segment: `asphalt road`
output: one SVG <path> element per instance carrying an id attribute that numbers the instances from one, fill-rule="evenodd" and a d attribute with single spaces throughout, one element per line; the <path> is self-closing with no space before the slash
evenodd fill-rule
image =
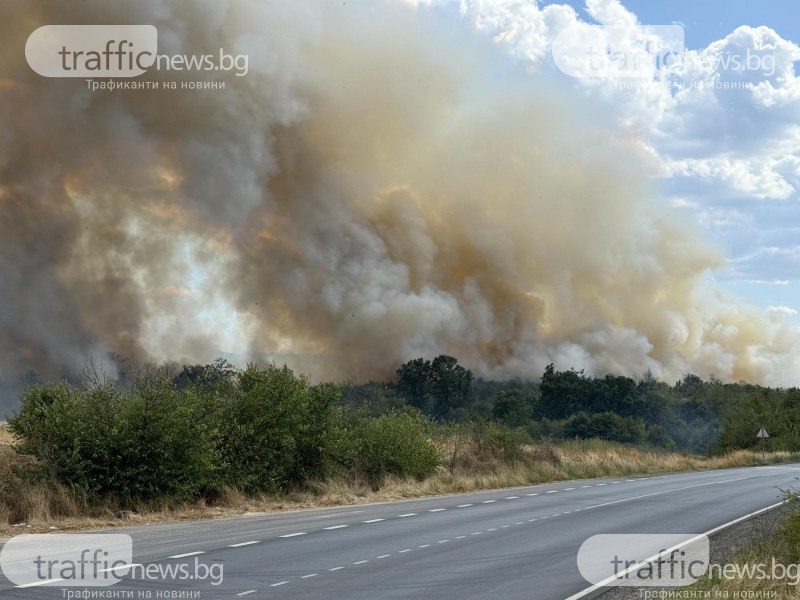
<path id="1" fill-rule="evenodd" d="M 576 562 L 579 547 L 590 536 L 602 533 L 679 533 L 688 535 L 702 533 L 780 501 L 780 488 L 791 487 L 800 473 L 800 464 L 655 476 L 571 481 L 521 488 L 344 508 L 326 509 L 106 530 L 110 533 L 126 533 L 134 539 L 134 563 L 194 566 L 195 562 L 223 571 L 223 582 L 213 586 L 209 580 L 132 580 L 129 576 L 113 587 L 92 589 L 101 592 L 131 592 L 130 598 L 194 597 L 209 600 L 246 598 L 375 600 L 380 599 L 527 599 L 544 600 L 596 596 L 579 572 Z M 83 588 L 66 588 L 63 582 L 19 589 L 0 576 L 1 599 L 62 599 Z"/>

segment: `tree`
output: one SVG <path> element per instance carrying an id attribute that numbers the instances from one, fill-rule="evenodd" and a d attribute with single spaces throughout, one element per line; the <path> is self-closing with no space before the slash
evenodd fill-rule
<path id="1" fill-rule="evenodd" d="M 589 410 L 587 403 L 587 380 L 583 372 L 577 372 L 572 370 L 560 372 L 555 370 L 552 363 L 546 367 L 541 380 L 540 390 L 541 394 L 540 404 L 542 416 L 552 419 L 563 419 L 582 410 Z"/>
<path id="2" fill-rule="evenodd" d="M 405 397 L 410 404 L 422 410 L 426 409 L 428 404 L 428 391 L 431 369 L 431 363 L 423 358 L 418 358 L 406 362 L 398 368 L 396 372 L 398 379 L 397 387 L 399 392 Z"/>
<path id="3" fill-rule="evenodd" d="M 495 397 L 492 403 L 492 418 L 510 427 L 521 427 L 528 423 L 532 416 L 532 406 L 531 399 L 525 395 L 523 391 L 518 389 L 512 389 L 500 392 Z"/>
<path id="4" fill-rule="evenodd" d="M 463 407 L 469 402 L 473 377 L 471 371 L 459 365 L 456 358 L 446 355 L 440 355 L 433 359 L 431 365 L 428 389 L 434 401 L 433 414 L 438 418 L 445 418 L 455 410 Z"/>
<path id="5" fill-rule="evenodd" d="M 398 378 L 397 388 L 410 404 L 440 419 L 452 416 L 454 412 L 466 406 L 471 398 L 472 372 L 459 365 L 456 358 L 446 355 L 439 355 L 431 361 L 419 358 L 406 362 L 396 371 Z"/>
<path id="6" fill-rule="evenodd" d="M 185 365 L 174 379 L 174 385 L 179 389 L 184 389 L 194 386 L 200 386 L 210 389 L 230 383 L 236 374 L 236 369 L 230 362 L 223 358 L 217 358 L 212 364 L 202 365 Z"/>

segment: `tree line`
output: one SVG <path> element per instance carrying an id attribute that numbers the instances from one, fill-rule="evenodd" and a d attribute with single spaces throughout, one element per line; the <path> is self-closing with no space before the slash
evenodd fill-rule
<path id="1" fill-rule="evenodd" d="M 395 381 L 347 385 L 343 390 L 343 403 L 368 406 L 374 415 L 409 404 L 434 420 L 459 422 L 486 419 L 526 432 L 533 439 L 599 438 L 626 443 L 642 444 L 697 453 L 716 453 L 728 450 L 752 448 L 758 445 L 757 432 L 762 424 L 770 432 L 772 449 L 797 450 L 800 446 L 800 393 L 797 388 L 775 389 L 743 382 L 725 383 L 713 378 L 706 381 L 691 373 L 672 384 L 657 379 L 648 373 L 638 379 L 613 375 L 595 377 L 573 369 L 559 371 L 551 363 L 540 376 L 525 380 L 496 381 L 476 378 L 452 356 L 441 355 L 429 360 L 419 358 L 408 361 L 397 369 Z"/>
<path id="2" fill-rule="evenodd" d="M 499 381 L 477 378 L 452 356 L 442 355 L 429 359 L 417 358 L 400 365 L 393 380 L 358 384 L 312 383 L 286 367 L 253 364 L 241 369 L 221 359 L 207 365 L 162 365 L 127 371 L 114 382 L 91 374 L 78 383 L 42 384 L 32 377 L 21 395 L 21 405 L 7 424 L 20 441 L 17 451 L 36 457 L 36 471 L 27 475 L 63 485 L 88 502 L 101 498 L 136 499 L 212 499 L 230 488 L 247 493 L 278 494 L 336 476 L 378 487 L 389 474 L 424 479 L 441 467 L 453 472 L 459 440 L 469 439 L 482 456 L 503 461 L 520 460 L 525 443 L 592 438 L 703 454 L 758 447 L 756 433 L 762 424 L 769 432 L 771 450 L 800 450 L 800 389 L 771 389 L 746 383 L 724 383 L 688 375 L 671 385 L 646 375 L 638 379 L 611 375 L 596 378 L 575 370 L 558 371 L 551 363 L 538 378 Z M 0 481 L 0 494 L 12 493 Z"/>

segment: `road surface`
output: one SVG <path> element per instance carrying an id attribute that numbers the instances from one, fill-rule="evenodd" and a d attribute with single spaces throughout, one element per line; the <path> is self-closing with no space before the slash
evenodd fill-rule
<path id="1" fill-rule="evenodd" d="M 223 582 L 125 579 L 111 588 L 92 588 L 96 591 L 133 591 L 132 597 L 171 598 L 192 596 L 206 600 L 245 598 L 323 600 L 453 599 L 546 600 L 597 596 L 580 574 L 575 560 L 580 546 L 590 536 L 601 533 L 702 533 L 781 501 L 780 489 L 792 486 L 800 472 L 798 464 L 653 476 L 581 480 L 519 488 L 372 505 L 121 528 L 109 532 L 130 534 L 134 541 L 134 563 L 148 565 L 202 564 L 223 571 Z M 0 576 L 0 597 L 6 600 L 69 598 L 65 591 L 78 591 L 59 582 L 20 589 Z"/>

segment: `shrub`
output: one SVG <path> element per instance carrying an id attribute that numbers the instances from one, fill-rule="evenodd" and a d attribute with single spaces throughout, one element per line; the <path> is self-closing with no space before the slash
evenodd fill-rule
<path id="1" fill-rule="evenodd" d="M 213 468 L 212 448 L 207 439 L 206 422 L 200 417 L 198 399 L 189 392 L 179 393 L 168 382 L 155 380 L 137 385 L 125 392 L 108 385 L 91 388 L 70 386 L 66 384 L 30 387 L 24 392 L 20 412 L 9 420 L 9 429 L 22 439 L 19 452 L 35 456 L 48 479 L 68 486 L 84 497 L 116 495 L 126 498 L 149 499 L 164 496 L 186 498 L 195 496 L 208 484 Z"/>
<path id="2" fill-rule="evenodd" d="M 347 470 L 351 476 L 363 477 L 373 486 L 379 485 L 385 475 L 392 474 L 422 479 L 432 474 L 439 465 L 439 457 L 436 448 L 426 435 L 427 421 L 418 411 L 404 409 L 371 419 L 362 412 L 339 411 L 337 430 L 328 449 L 330 460 Z"/>
<path id="3" fill-rule="evenodd" d="M 499 424 L 485 421 L 477 421 L 472 424 L 471 429 L 472 438 L 477 452 L 483 459 L 492 459 L 504 462 L 513 462 L 521 460 L 524 456 L 524 445 L 530 441 L 528 436 L 523 431 L 506 427 Z"/>
<path id="4" fill-rule="evenodd" d="M 287 367 L 259 367 L 251 365 L 239 375 L 231 397 L 226 399 L 220 411 L 218 445 L 223 482 L 249 493 L 257 491 L 280 492 L 289 486 L 323 474 L 323 449 L 329 436 L 331 407 L 339 397 L 340 389 L 332 384 L 309 386 L 305 378 L 296 375 Z"/>

